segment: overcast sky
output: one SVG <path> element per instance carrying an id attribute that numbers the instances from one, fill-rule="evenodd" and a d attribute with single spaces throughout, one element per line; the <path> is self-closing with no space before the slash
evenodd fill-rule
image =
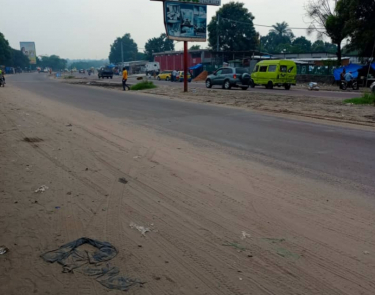
<path id="1" fill-rule="evenodd" d="M 19 41 L 35 41 L 37 55 L 47 55 L 56 54 L 63 58 L 76 59 L 97 59 L 108 58 L 111 43 L 119 36 L 129 33 L 138 45 L 139 51 L 143 52 L 144 45 L 149 38 L 158 36 L 164 31 L 162 3 L 147 0 L 5 0 L 0 0 L 1 15 L 0 20 L 0 30 L 8 40 L 11 46 L 19 49 Z M 241 0 L 255 17 L 254 24 L 271 25 L 285 20 L 292 27 L 307 27 L 304 6 L 307 0 Z M 208 6 L 209 21 L 219 7 L 213 6 Z M 256 30 L 265 36 L 270 29 L 256 26 Z M 294 30 L 295 36 L 306 35 L 306 30 Z M 176 43 L 176 49 L 182 49 L 182 43 Z M 229 2 L 232 0 L 222 0 L 222 5 Z"/>

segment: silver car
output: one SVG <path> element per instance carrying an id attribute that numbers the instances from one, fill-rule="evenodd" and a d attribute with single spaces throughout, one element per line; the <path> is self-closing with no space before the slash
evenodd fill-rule
<path id="1" fill-rule="evenodd" d="M 206 82 L 206 88 L 210 88 L 215 85 L 223 86 L 221 87 L 228 90 L 234 87 L 239 87 L 243 90 L 247 90 L 250 85 L 251 77 L 247 69 L 243 68 L 225 67 L 219 69 L 215 72 L 207 77 Z"/>

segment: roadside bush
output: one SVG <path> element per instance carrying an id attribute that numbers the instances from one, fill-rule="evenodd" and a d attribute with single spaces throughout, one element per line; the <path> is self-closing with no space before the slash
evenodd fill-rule
<path id="1" fill-rule="evenodd" d="M 74 76 L 70 75 L 68 76 L 64 76 L 64 79 L 73 79 L 76 77 Z"/>
<path id="2" fill-rule="evenodd" d="M 373 93 L 364 93 L 362 96 L 362 97 L 350 99 L 344 100 L 344 103 L 361 104 L 375 104 L 375 94 Z"/>
<path id="3" fill-rule="evenodd" d="M 143 81 L 141 82 L 136 84 L 130 87 L 132 88 L 129 89 L 134 90 L 139 90 L 152 89 L 158 87 L 151 81 Z"/>

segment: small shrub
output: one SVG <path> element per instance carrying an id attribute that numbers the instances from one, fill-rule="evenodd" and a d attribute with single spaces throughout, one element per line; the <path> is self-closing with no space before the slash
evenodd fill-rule
<path id="1" fill-rule="evenodd" d="M 64 79 L 73 79 L 76 77 L 74 76 L 70 75 L 68 76 L 64 76 Z"/>
<path id="2" fill-rule="evenodd" d="M 134 90 L 139 90 L 152 89 L 158 87 L 151 81 L 144 81 L 140 82 L 130 87 L 132 88 L 129 89 Z"/>
<path id="3" fill-rule="evenodd" d="M 344 103 L 361 104 L 375 104 L 375 94 L 373 93 L 364 93 L 362 96 L 362 97 L 350 99 L 344 100 Z"/>

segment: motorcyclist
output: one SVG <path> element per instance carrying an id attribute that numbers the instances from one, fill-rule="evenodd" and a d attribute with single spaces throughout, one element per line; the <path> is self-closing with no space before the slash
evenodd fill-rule
<path id="1" fill-rule="evenodd" d="M 347 72 L 349 73 L 346 73 L 344 77 L 346 82 L 348 85 L 348 86 L 352 83 L 353 77 L 352 72 Z"/>
<path id="2" fill-rule="evenodd" d="M 1 78 L 4 82 L 5 85 L 5 71 L 1 69 L 0 70 L 0 80 Z"/>

